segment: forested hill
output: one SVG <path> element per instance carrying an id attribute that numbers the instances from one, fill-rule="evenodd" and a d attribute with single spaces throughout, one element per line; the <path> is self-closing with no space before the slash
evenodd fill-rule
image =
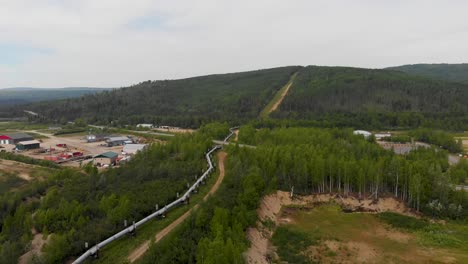
<path id="1" fill-rule="evenodd" d="M 80 98 L 32 104 L 21 108 L 16 108 L 11 111 L 2 111 L 11 114 L 21 114 L 22 110 L 26 108 L 39 114 L 49 119 L 62 120 L 73 120 L 77 118 L 84 118 L 91 123 L 109 124 L 112 120 L 114 124 L 134 124 L 143 122 L 188 127 L 198 127 L 201 123 L 217 120 L 231 121 L 235 122 L 255 118 L 276 93 L 300 67 L 292 66 L 286 67 L 236 73 L 212 75 L 177 80 L 147 81 L 133 86 L 91 95 L 86 95 Z"/>
<path id="2" fill-rule="evenodd" d="M 468 63 L 461 64 L 420 64 L 406 65 L 394 67 L 386 68 L 389 69 L 397 70 L 416 75 L 437 79 L 464 83 L 468 84 Z"/>
<path id="3" fill-rule="evenodd" d="M 381 127 L 436 126 L 446 128 L 463 129 L 468 123 L 468 85 L 465 84 L 429 79 L 393 70 L 381 70 L 339 67 L 328 67 L 308 66 L 299 72 L 288 94 L 283 101 L 278 110 L 273 113 L 273 117 L 280 118 L 313 120 L 333 126 L 347 126 L 375 128 Z"/>
<path id="4" fill-rule="evenodd" d="M 36 88 L 22 87 L 20 88 L 8 88 L 0 89 L 0 105 L 4 106 L 7 105 L 25 104 L 28 103 L 48 100 L 63 99 L 68 98 L 79 97 L 86 94 L 91 94 L 110 89 L 104 88 L 78 87 L 64 88 Z"/>

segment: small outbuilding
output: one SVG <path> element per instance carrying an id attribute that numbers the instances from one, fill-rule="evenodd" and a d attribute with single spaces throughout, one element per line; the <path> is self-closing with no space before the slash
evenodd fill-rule
<path id="1" fill-rule="evenodd" d="M 98 166 L 109 165 L 115 165 L 117 160 L 118 154 L 114 152 L 105 152 L 94 157 L 94 162 L 93 160 L 94 165 Z"/>
<path id="2" fill-rule="evenodd" d="M 16 144 L 16 149 L 19 150 L 25 150 L 36 149 L 40 148 L 40 142 L 36 140 L 31 140 L 27 141 L 23 141 Z"/>

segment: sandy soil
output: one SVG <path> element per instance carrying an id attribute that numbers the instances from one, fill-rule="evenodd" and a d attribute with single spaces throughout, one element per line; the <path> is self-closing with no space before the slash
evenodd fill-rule
<path id="1" fill-rule="evenodd" d="M 0 170 L 17 175 L 18 177 L 27 181 L 29 181 L 33 179 L 31 176 L 32 171 L 38 167 L 34 165 L 22 163 L 10 160 L 6 160 L 0 159 Z"/>
<path id="2" fill-rule="evenodd" d="M 259 219 L 256 228 L 249 228 L 247 231 L 247 237 L 251 242 L 251 246 L 244 255 L 245 259 L 249 263 L 265 264 L 270 263 L 269 257 L 275 255 L 274 250 L 269 241 L 272 235 L 272 230 L 269 230 L 261 223 L 265 221 L 273 221 L 277 225 L 291 222 L 292 220 L 286 217 L 280 217 L 280 213 L 281 207 L 291 205 L 305 205 L 320 202 L 329 202 L 333 201 L 350 210 L 363 211 L 373 213 L 388 211 L 396 212 L 407 215 L 417 216 L 400 201 L 392 197 L 385 198 L 381 198 L 377 201 L 369 199 L 364 199 L 360 200 L 354 197 L 341 197 L 340 195 L 326 194 L 319 194 L 304 196 L 297 196 L 291 199 L 289 192 L 278 191 L 275 193 L 264 197 L 257 212 Z M 410 237 L 398 232 L 389 232 L 385 230 L 378 230 L 383 235 L 389 236 L 392 239 L 398 241 L 408 240 Z M 361 258 L 372 257 L 372 254 L 367 252 Z M 363 245 L 356 245 L 361 251 L 366 252 Z"/>
<path id="3" fill-rule="evenodd" d="M 239 129 L 235 130 L 234 134 L 235 132 L 235 137 L 234 141 L 238 141 L 239 131 Z"/>
<path id="4" fill-rule="evenodd" d="M 42 247 L 50 241 L 51 237 L 51 235 L 50 235 L 45 239 L 43 239 L 43 234 L 39 233 L 38 233 L 33 229 L 32 231 L 34 235 L 33 239 L 31 243 L 31 249 L 20 257 L 18 260 L 18 264 L 25 264 L 30 263 L 31 259 L 34 255 L 40 256 L 42 252 L 41 251 Z"/>
<path id="5" fill-rule="evenodd" d="M 200 206 L 197 204 L 173 222 L 158 233 L 156 234 L 155 239 L 155 243 L 159 242 L 163 238 L 167 235 L 175 228 L 191 215 L 191 213 Z M 203 201 L 207 200 L 209 196 L 216 192 L 221 184 L 224 178 L 225 172 L 224 164 L 227 153 L 222 151 L 218 153 L 218 162 L 220 174 L 217 180 L 208 193 L 204 196 Z M 141 245 L 130 253 L 127 259 L 131 263 L 135 262 L 138 259 L 148 250 L 150 245 L 150 241 L 148 240 Z"/>

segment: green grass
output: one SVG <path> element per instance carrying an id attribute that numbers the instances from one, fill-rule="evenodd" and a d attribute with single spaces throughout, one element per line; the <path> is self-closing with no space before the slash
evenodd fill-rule
<path id="1" fill-rule="evenodd" d="M 277 247 L 277 252 L 282 261 L 286 261 L 289 263 L 305 264 L 309 263 L 313 263 L 303 252 L 310 246 L 318 243 L 319 237 L 315 237 L 310 234 L 303 231 L 292 226 L 279 226 L 273 235 L 272 240 L 273 244 Z"/>
<path id="2" fill-rule="evenodd" d="M 30 135 L 35 139 L 46 139 L 50 137 L 44 135 L 32 132 L 27 132 L 25 133 Z"/>
<path id="3" fill-rule="evenodd" d="M 459 263 L 468 263 L 468 225 L 464 222 L 449 222 L 445 224 L 438 224 L 408 216 L 392 213 L 369 214 L 363 213 L 344 213 L 337 204 L 326 204 L 312 208 L 288 207 L 282 209 L 282 217 L 289 217 L 293 223 L 278 228 L 279 234 L 273 236 L 273 242 L 278 248 L 278 255 L 284 260 L 295 263 L 292 259 L 296 257 L 300 259 L 304 257 L 304 242 L 299 242 L 294 240 L 303 239 L 307 236 L 313 240 L 312 244 L 317 249 L 310 261 L 329 262 L 342 262 L 351 261 L 359 258 L 359 250 L 354 249 L 347 243 L 355 243 L 366 246 L 376 252 L 375 263 L 440 263 L 449 258 L 454 259 Z M 325 241 L 334 241 L 339 244 L 338 250 L 328 248 Z M 289 245 L 286 239 L 293 236 L 294 245 Z M 284 227 L 288 231 L 291 235 L 285 235 Z M 280 243 L 287 243 L 283 247 Z"/>
<path id="4" fill-rule="evenodd" d="M 396 228 L 400 228 L 405 229 L 411 231 L 415 231 L 423 229 L 429 226 L 429 224 L 427 221 L 408 216 L 402 215 L 397 213 L 389 212 L 386 212 L 378 214 L 378 217 L 385 222 Z"/>
<path id="5" fill-rule="evenodd" d="M 267 118 L 272 111 L 273 106 L 282 98 L 282 94 L 286 91 L 289 85 L 292 84 L 292 83 L 297 75 L 297 73 L 293 74 L 287 84 L 282 87 L 275 95 L 273 98 L 260 113 L 260 117 L 264 119 Z M 291 86 L 290 89 L 292 88 Z"/>
<path id="6" fill-rule="evenodd" d="M 35 130 L 48 128 L 48 125 L 44 124 L 30 124 L 25 122 L 9 121 L 7 122 L 0 122 L 0 131 L 5 132 L 15 131 L 20 130 Z"/>
<path id="7" fill-rule="evenodd" d="M 164 219 L 152 220 L 147 223 L 138 229 L 137 230 L 137 235 L 134 237 L 129 236 L 118 241 L 112 243 L 100 251 L 100 257 L 97 261 L 93 261 L 93 263 L 109 264 L 120 263 L 126 263 L 129 254 L 147 240 L 151 240 L 156 234 L 197 204 L 202 201 L 203 197 L 207 194 L 216 180 L 219 173 L 218 171 L 213 178 L 213 176 L 208 179 L 207 184 L 201 186 L 198 193 L 191 196 L 189 205 L 183 205 L 174 210 L 169 212 Z"/>
<path id="8" fill-rule="evenodd" d="M 155 139 L 163 141 L 167 141 L 174 137 L 172 136 L 168 136 L 152 134 L 144 133 L 144 131 L 138 131 L 125 129 L 119 128 L 109 128 L 108 130 L 107 128 L 107 133 L 112 133 L 128 135 L 132 135 L 145 138 L 148 139 Z M 177 134 L 169 132 L 165 132 L 155 131 L 156 132 L 166 134 L 177 135 Z"/>

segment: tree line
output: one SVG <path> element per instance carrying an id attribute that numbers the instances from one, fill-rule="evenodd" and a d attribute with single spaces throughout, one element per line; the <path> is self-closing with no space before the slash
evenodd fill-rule
<path id="1" fill-rule="evenodd" d="M 256 149 L 242 148 L 235 146 L 229 148 L 225 179 L 218 192 L 168 237 L 153 245 L 140 263 L 245 263 L 242 254 L 249 246 L 245 234 L 246 230 L 255 224 L 257 217 L 256 211 L 262 196 L 276 190 L 290 191 L 294 185 L 294 193 L 304 194 L 330 192 L 346 195 L 355 195 L 362 198 L 376 198 L 382 196 L 394 196 L 404 201 L 416 210 L 436 216 L 460 219 L 466 219 L 468 202 L 467 193 L 454 191 L 451 185 L 452 173 L 466 175 L 467 171 L 465 165 L 459 166 L 454 170 L 448 166 L 446 152 L 433 149 L 419 149 L 406 156 L 399 156 L 390 151 L 385 150 L 361 137 L 352 134 L 352 130 L 299 128 L 259 129 L 243 125 L 239 135 L 239 142 L 256 145 Z"/>

